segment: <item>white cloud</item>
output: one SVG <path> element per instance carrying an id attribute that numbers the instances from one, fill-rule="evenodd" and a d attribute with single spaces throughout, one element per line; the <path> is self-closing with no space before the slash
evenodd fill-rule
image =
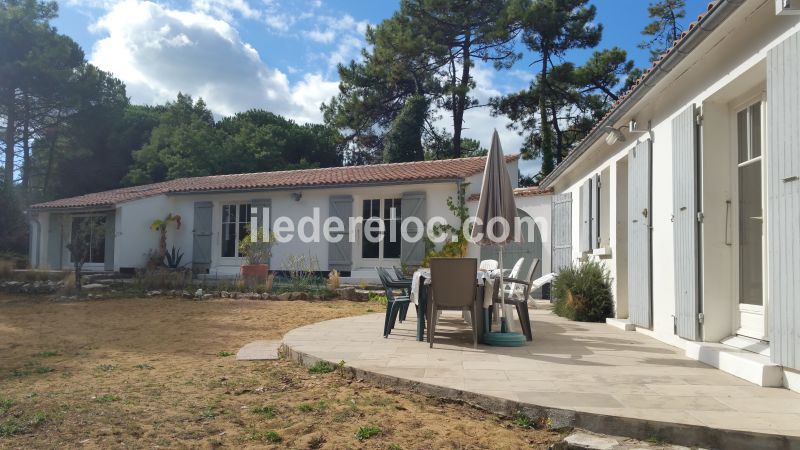
<path id="1" fill-rule="evenodd" d="M 227 22 L 232 22 L 234 12 L 248 19 L 260 19 L 262 16 L 262 11 L 254 8 L 245 0 L 192 0 L 192 6 L 194 10 L 213 15 Z"/>
<path id="2" fill-rule="evenodd" d="M 219 115 L 229 115 L 251 108 L 263 108 L 303 122 L 321 121 L 320 103 L 334 94 L 338 83 L 324 79 L 321 75 L 308 75 L 293 87 L 283 72 L 267 65 L 251 45 L 242 41 L 238 32 L 228 22 L 201 11 L 184 11 L 172 9 L 148 1 L 128 0 L 111 7 L 91 28 L 96 32 L 107 34 L 95 43 L 90 60 L 102 69 L 112 72 L 126 83 L 129 94 L 135 102 L 158 103 L 174 99 L 177 92 L 184 92 L 204 99 L 212 111 Z"/>
<path id="3" fill-rule="evenodd" d="M 331 43 L 334 39 L 336 35 L 334 31 L 329 29 L 330 30 L 322 31 L 317 29 L 310 31 L 306 34 L 308 38 L 316 42 L 323 43 L 328 44 L 326 43 Z"/>

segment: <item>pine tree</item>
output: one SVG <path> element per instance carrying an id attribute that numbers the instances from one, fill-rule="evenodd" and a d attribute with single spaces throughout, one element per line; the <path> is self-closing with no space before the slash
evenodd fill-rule
<path id="1" fill-rule="evenodd" d="M 648 4 L 648 16 L 653 20 L 642 30 L 641 34 L 651 37 L 637 45 L 643 49 L 650 49 L 651 55 L 651 61 L 656 59 L 669 48 L 673 45 L 674 41 L 680 38 L 681 33 L 683 30 L 680 24 L 680 20 L 684 18 L 686 14 L 685 7 L 685 0 L 661 0 Z"/>

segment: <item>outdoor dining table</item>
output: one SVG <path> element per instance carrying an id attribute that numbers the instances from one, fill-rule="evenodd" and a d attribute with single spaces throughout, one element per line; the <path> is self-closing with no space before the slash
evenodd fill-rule
<path id="1" fill-rule="evenodd" d="M 485 310 L 491 307 L 497 294 L 495 287 L 501 272 L 497 270 L 493 271 L 479 271 L 476 274 L 474 282 L 479 290 L 476 300 L 479 304 L 477 321 L 479 342 L 481 341 L 485 330 L 489 329 L 488 316 Z M 430 269 L 426 268 L 420 268 L 413 273 L 410 292 L 410 301 L 417 306 L 417 341 L 424 341 L 425 324 L 428 313 L 428 298 L 432 279 Z M 467 283 L 471 280 L 463 280 Z"/>

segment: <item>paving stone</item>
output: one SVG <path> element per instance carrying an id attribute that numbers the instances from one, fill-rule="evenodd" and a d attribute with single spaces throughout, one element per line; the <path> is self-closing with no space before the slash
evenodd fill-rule
<path id="1" fill-rule="evenodd" d="M 637 332 L 627 332 L 602 324 L 571 322 L 555 316 L 544 308 L 530 310 L 534 329 L 534 341 L 518 348 L 499 348 L 480 345 L 473 350 L 470 329 L 455 313 L 444 313 L 439 322 L 434 348 L 415 339 L 417 325 L 414 309 L 410 308 L 407 320 L 397 325 L 387 339 L 382 337 L 383 313 L 332 320 L 295 329 L 285 335 L 283 342 L 296 355 L 305 355 L 335 362 L 342 360 L 362 378 L 374 373 L 387 385 L 406 386 L 419 392 L 462 400 L 501 414 L 513 415 L 519 408 L 545 414 L 557 425 L 582 427 L 613 434 L 628 434 L 645 440 L 651 437 L 687 444 L 718 442 L 736 447 L 735 439 L 756 439 L 748 442 L 749 448 L 769 448 L 787 437 L 800 449 L 800 394 L 780 388 L 762 388 L 686 357 L 681 350 Z M 755 438 L 753 432 L 764 433 Z M 652 448 L 630 446 L 624 448 Z"/>
<path id="2" fill-rule="evenodd" d="M 250 343 L 241 348 L 237 353 L 237 360 L 275 360 L 279 357 L 278 352 L 281 345 L 281 341 L 273 340 L 259 340 Z"/>

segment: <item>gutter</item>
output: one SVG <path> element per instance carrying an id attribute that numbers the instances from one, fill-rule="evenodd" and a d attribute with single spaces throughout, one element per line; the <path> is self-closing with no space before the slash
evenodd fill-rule
<path id="1" fill-rule="evenodd" d="M 603 119 L 599 122 L 577 147 L 570 151 L 561 163 L 541 181 L 540 187 L 545 188 L 549 187 L 578 159 L 597 141 L 605 135 L 604 126 L 612 126 L 627 113 L 656 85 L 677 65 L 681 62 L 712 32 L 738 9 L 747 0 L 720 0 L 712 10 L 705 15 L 689 33 L 675 45 L 672 49 L 644 78 L 626 98 Z"/>

